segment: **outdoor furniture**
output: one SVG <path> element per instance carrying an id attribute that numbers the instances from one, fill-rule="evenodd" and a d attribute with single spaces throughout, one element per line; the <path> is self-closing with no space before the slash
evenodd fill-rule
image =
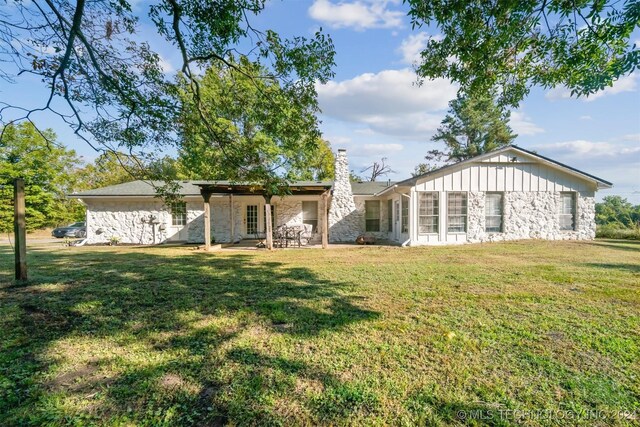
<path id="1" fill-rule="evenodd" d="M 304 232 L 304 228 L 301 226 L 290 226 L 282 225 L 275 228 L 273 232 L 273 239 L 275 247 L 287 247 L 295 245 L 299 247 L 302 245 L 302 233 Z"/>
<path id="2" fill-rule="evenodd" d="M 303 229 L 300 236 L 301 241 L 305 241 L 305 245 L 308 245 L 313 236 L 313 226 L 310 224 L 304 224 L 302 225 Z"/>
<path id="3" fill-rule="evenodd" d="M 363 235 L 359 235 L 356 239 L 356 243 L 362 245 L 368 245 L 375 244 L 376 241 L 375 236 L 362 234 Z"/>

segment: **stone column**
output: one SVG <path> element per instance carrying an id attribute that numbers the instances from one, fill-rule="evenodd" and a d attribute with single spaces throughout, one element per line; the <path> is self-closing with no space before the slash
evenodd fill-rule
<path id="1" fill-rule="evenodd" d="M 335 162 L 335 179 L 333 187 L 332 196 L 328 219 L 329 225 L 329 242 L 354 242 L 357 237 L 360 233 L 360 215 L 356 208 L 353 197 L 350 180 L 350 173 L 346 150 L 339 148 Z"/>

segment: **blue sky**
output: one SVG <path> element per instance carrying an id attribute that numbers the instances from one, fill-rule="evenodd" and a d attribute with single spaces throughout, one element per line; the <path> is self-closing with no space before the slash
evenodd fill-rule
<path id="1" fill-rule="evenodd" d="M 332 36 L 336 50 L 335 78 L 329 84 L 318 87 L 320 105 L 323 111 L 321 130 L 334 149 L 347 148 L 352 168 L 357 172 L 383 156 L 396 172 L 387 177 L 392 180 L 406 178 L 429 150 L 438 146 L 429 141 L 446 112 L 449 100 L 455 96 L 456 88 L 447 80 L 428 81 L 419 87 L 412 69 L 416 56 L 428 38 L 439 36 L 435 28 L 411 29 L 406 6 L 399 0 L 290 0 L 271 1 L 255 22 L 257 27 L 274 29 L 285 36 L 310 35 L 320 26 Z M 518 109 L 512 113 L 511 124 L 518 136 L 515 143 L 613 182 L 614 189 L 599 192 L 599 198 L 611 194 L 619 194 L 635 203 L 640 202 L 640 72 L 623 77 L 610 88 L 589 98 L 573 99 L 563 87 L 550 90 L 534 88 Z M 0 81 L 0 97 L 20 97 L 26 101 L 42 99 L 44 92 L 37 81 L 28 81 L 26 76 L 12 86 Z M 38 121 L 54 129 L 62 141 L 90 160 L 95 155 L 90 148 L 75 138 L 64 124 L 44 114 Z M 159 41 L 150 28 L 143 28 L 140 35 L 147 37 L 163 58 L 170 73 L 177 63 L 177 54 Z M 640 32 L 631 40 L 640 46 Z"/>

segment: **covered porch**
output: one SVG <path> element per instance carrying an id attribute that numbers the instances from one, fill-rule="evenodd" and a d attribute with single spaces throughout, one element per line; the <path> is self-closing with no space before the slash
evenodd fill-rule
<path id="1" fill-rule="evenodd" d="M 251 243 L 259 246 L 261 242 L 269 249 L 273 249 L 280 240 L 274 240 L 274 229 L 277 238 L 285 230 L 297 227 L 311 227 L 315 236 L 320 237 L 319 246 L 323 248 L 328 247 L 328 211 L 332 182 L 297 182 L 281 189 L 280 193 L 285 195 L 269 195 L 264 186 L 256 184 L 234 183 L 227 181 L 205 181 L 194 183 L 200 190 L 204 205 L 203 214 L 205 251 L 211 249 L 213 227 L 216 241 L 225 242 L 233 245 L 239 242 L 244 246 Z M 295 244 L 294 238 L 290 243 Z M 310 243 L 308 238 L 306 243 Z"/>

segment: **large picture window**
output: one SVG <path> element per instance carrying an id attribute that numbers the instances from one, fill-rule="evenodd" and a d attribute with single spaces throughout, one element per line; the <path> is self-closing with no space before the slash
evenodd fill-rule
<path id="1" fill-rule="evenodd" d="M 447 212 L 448 232 L 453 233 L 461 232 L 466 232 L 467 218 L 467 192 L 450 192 L 447 196 Z"/>
<path id="2" fill-rule="evenodd" d="M 380 200 L 375 200 L 373 201 L 365 201 L 366 232 L 376 232 L 380 231 Z"/>
<path id="3" fill-rule="evenodd" d="M 421 234 L 438 233 L 439 203 L 438 192 L 420 192 L 418 197 L 419 207 L 419 233 Z"/>
<path id="4" fill-rule="evenodd" d="M 172 220 L 172 226 L 182 226 L 186 225 L 186 202 L 175 202 L 170 205 L 170 208 Z"/>
<path id="5" fill-rule="evenodd" d="M 497 233 L 502 232 L 503 218 L 503 193 L 487 193 L 485 200 L 485 232 Z"/>
<path id="6" fill-rule="evenodd" d="M 559 216 L 560 230 L 568 231 L 575 230 L 575 215 L 576 211 L 575 206 L 575 193 L 569 192 L 563 192 L 560 196 Z"/>

